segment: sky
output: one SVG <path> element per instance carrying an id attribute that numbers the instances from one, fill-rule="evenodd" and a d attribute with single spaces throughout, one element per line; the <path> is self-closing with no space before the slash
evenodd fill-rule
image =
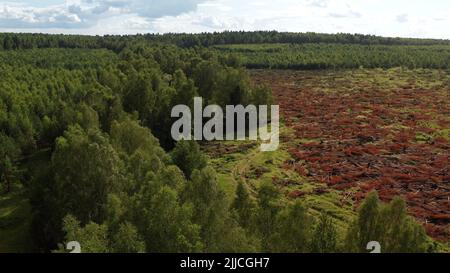
<path id="1" fill-rule="evenodd" d="M 298 32 L 343 33 L 355 33 L 370 34 L 393 37 L 405 37 L 450 39 L 450 0 L 277 0 L 36 0 L 6 1 L 0 0 L 0 32 L 25 32 L 83 34 L 93 35 L 182 32 L 192 33 L 231 30 L 272 30 Z"/>

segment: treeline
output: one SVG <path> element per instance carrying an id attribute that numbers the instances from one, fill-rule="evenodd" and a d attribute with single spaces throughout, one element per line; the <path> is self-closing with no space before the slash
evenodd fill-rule
<path id="1" fill-rule="evenodd" d="M 450 40 L 406 38 L 394 38 L 369 35 L 341 33 L 335 34 L 326 34 L 309 32 L 305 33 L 282 32 L 272 31 L 256 31 L 252 32 L 240 31 L 227 31 L 223 32 L 192 34 L 177 33 L 159 34 L 116 35 L 96 36 L 74 35 L 25 34 L 5 33 L 0 34 L 0 50 L 26 49 L 39 48 L 85 48 L 94 49 L 105 48 L 119 52 L 131 43 L 156 43 L 173 44 L 183 48 L 196 47 L 209 47 L 215 45 L 242 44 L 265 44 L 269 43 L 296 44 L 307 44 L 314 43 L 337 44 L 376 45 L 420 45 L 424 46 L 435 45 L 450 45 Z"/>
<path id="2" fill-rule="evenodd" d="M 186 52 L 193 51 L 208 51 L 204 48 L 218 50 L 218 56 L 231 55 L 235 57 L 224 56 L 237 67 L 241 62 L 248 68 L 299 69 L 319 69 L 385 68 L 398 67 L 448 69 L 450 64 L 450 42 L 446 40 L 406 39 L 402 38 L 386 38 L 367 35 L 298 33 L 260 32 L 225 32 L 221 33 L 185 34 L 166 34 L 162 35 L 154 34 L 123 36 L 104 36 L 58 35 L 30 34 L 0 34 L 0 49 L 10 53 L 5 58 L 17 58 L 17 62 L 31 61 L 42 67 L 53 62 L 44 58 L 36 59 L 24 59 L 23 55 L 34 53 L 12 53 L 17 50 L 42 49 L 106 49 L 119 54 L 130 47 L 138 48 L 143 47 L 166 47 L 175 46 L 185 48 Z M 80 64 L 69 59 L 66 61 L 66 67 L 75 66 Z M 62 57 L 57 55 L 52 58 Z M 70 58 L 74 55 L 66 55 Z"/>
<path id="3" fill-rule="evenodd" d="M 442 45 L 424 46 L 409 46 L 404 45 L 398 46 L 374 45 L 327 44 L 305 44 L 297 45 L 271 44 L 253 45 L 245 44 L 243 45 L 235 45 L 215 46 L 214 48 L 222 52 L 235 54 L 239 56 L 243 64 L 248 68 L 291 69 L 350 69 L 363 67 L 366 68 L 381 68 L 404 67 L 412 69 L 421 68 L 448 69 L 450 66 L 450 47 Z"/>
<path id="4" fill-rule="evenodd" d="M 450 45 L 450 40 L 430 39 L 400 38 L 383 37 L 372 35 L 352 34 L 346 33 L 328 34 L 309 32 L 305 33 L 266 31 L 227 31 L 223 32 L 193 34 L 166 34 L 162 35 L 156 34 L 148 34 L 143 36 L 150 41 L 157 41 L 176 44 L 183 47 L 202 46 L 208 47 L 215 45 L 238 44 L 261 44 L 272 43 L 295 44 L 315 43 L 340 44 L 382 45 Z"/>
<path id="5" fill-rule="evenodd" d="M 92 204 L 100 205 L 98 200 L 86 200 L 83 195 L 62 193 L 70 196 L 64 201 L 79 202 L 76 210 L 63 211 L 61 215 L 70 212 L 63 220 L 64 239 L 56 252 L 65 252 L 65 243 L 78 240 L 84 253 L 120 253 L 157 252 L 169 253 L 188 252 L 214 252 L 237 253 L 247 252 L 316 253 L 365 253 L 369 252 L 368 243 L 373 241 L 380 242 L 382 253 L 417 253 L 432 252 L 436 250 L 436 245 L 428 240 L 423 227 L 412 218 L 407 216 L 405 202 L 398 198 L 387 204 L 381 203 L 376 192 L 371 193 L 360 207 L 357 214 L 347 230 L 342 233 L 338 231 L 332 217 L 324 212 L 318 219 L 311 216 L 308 209 L 299 201 L 290 204 L 282 205 L 279 192 L 272 184 L 262 184 L 255 199 L 251 197 L 244 183 L 239 183 L 234 200 L 231 204 L 227 203 L 224 192 L 219 188 L 214 170 L 210 168 L 194 169 L 188 181 L 176 167 L 159 164 L 157 168 L 148 172 L 142 182 L 137 184 L 122 184 L 128 189 L 123 191 L 112 191 L 103 199 L 102 220 L 78 220 L 91 218 L 93 211 L 85 205 Z M 62 154 L 79 150 L 72 141 L 88 136 L 79 135 L 75 129 L 62 140 L 64 147 L 57 146 L 62 150 L 54 155 L 54 164 L 59 165 L 55 160 L 64 160 L 67 156 Z M 180 142 L 173 152 L 182 155 L 185 150 L 184 145 L 196 151 L 195 142 L 189 143 Z M 185 154 L 188 163 L 195 163 L 198 158 Z M 69 207 L 67 203 L 58 204 L 58 210 Z M 75 175 L 76 169 L 68 174 Z"/>
<path id="6" fill-rule="evenodd" d="M 0 50 L 38 49 L 47 48 L 68 48 L 91 49 L 99 49 L 103 48 L 112 50 L 119 52 L 129 45 L 136 39 L 132 37 L 118 36 L 103 37 L 98 36 L 51 34 L 41 34 L 37 33 L 33 34 L 23 33 L 0 33 Z"/>

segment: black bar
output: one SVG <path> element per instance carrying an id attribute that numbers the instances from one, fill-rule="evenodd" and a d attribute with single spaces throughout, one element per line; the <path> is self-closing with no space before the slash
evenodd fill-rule
<path id="1" fill-rule="evenodd" d="M 32 265 L 33 270 L 39 269 L 64 271 L 68 270 L 81 273 L 96 270 L 100 272 L 159 272 L 281 272 L 320 272 L 324 271 L 335 272 L 339 270 L 362 272 L 376 271 L 381 273 L 396 270 L 403 272 L 425 266 L 428 273 L 433 266 L 447 268 L 450 258 L 449 254 L 199 254 L 37 254 L 33 255 L 25 254 L 0 254 L 0 263 L 2 267 L 9 263 L 16 270 L 23 266 L 28 267 Z"/>

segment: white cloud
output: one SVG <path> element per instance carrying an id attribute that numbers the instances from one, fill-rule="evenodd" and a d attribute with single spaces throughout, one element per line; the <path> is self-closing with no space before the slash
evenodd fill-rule
<path id="1" fill-rule="evenodd" d="M 408 14 L 401 14 L 396 17 L 397 22 L 401 23 L 405 23 L 408 22 Z"/>
<path id="2" fill-rule="evenodd" d="M 361 16 L 362 15 L 358 12 L 356 12 L 354 11 L 350 10 L 344 13 L 341 13 L 331 12 L 330 11 L 329 16 L 336 18 L 360 18 Z"/>
<path id="3" fill-rule="evenodd" d="M 119 15 L 134 14 L 144 19 L 151 19 L 160 18 L 164 16 L 176 16 L 190 11 L 194 11 L 199 3 L 205 2 L 205 0 L 166 0 L 162 1 L 156 0 L 84 0 L 80 1 L 69 1 L 65 4 L 53 5 L 46 7 L 34 7 L 23 4 L 9 3 L 4 3 L 0 10 L 0 28 L 85 28 L 95 26 L 99 20 L 106 18 Z M 134 21 L 140 21 L 136 17 Z"/>
<path id="4" fill-rule="evenodd" d="M 65 28 L 83 28 L 92 26 L 96 24 L 98 19 L 98 15 L 95 7 L 85 7 L 74 5 L 55 5 L 47 7 L 33 7 L 22 4 L 4 4 L 0 9 L 0 27 L 5 28 L 50 28 L 54 27 Z M 106 14 L 107 10 L 102 13 Z"/>
<path id="5" fill-rule="evenodd" d="M 308 5 L 315 7 L 317 7 L 324 8 L 328 6 L 329 2 L 329 0 L 307 0 Z"/>
<path id="6" fill-rule="evenodd" d="M 86 3 L 95 5 L 99 13 L 112 7 L 122 9 L 126 12 L 139 14 L 137 15 L 147 18 L 159 18 L 165 16 L 175 16 L 187 12 L 192 11 L 196 9 L 198 4 L 206 1 L 204 0 L 163 0 L 165 1 L 157 0 L 85 0 Z"/>

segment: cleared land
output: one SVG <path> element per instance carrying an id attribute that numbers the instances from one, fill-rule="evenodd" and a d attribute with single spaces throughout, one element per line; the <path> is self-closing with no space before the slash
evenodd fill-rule
<path id="1" fill-rule="evenodd" d="M 386 201 L 398 195 L 403 196 L 407 201 L 410 213 L 425 225 L 429 235 L 441 241 L 448 241 L 450 237 L 450 177 L 449 173 L 450 143 L 450 133 L 449 74 L 444 71 L 434 70 L 404 70 L 400 69 L 380 70 L 376 69 L 334 72 L 276 71 L 259 70 L 251 72 L 255 82 L 267 84 L 271 87 L 280 106 L 285 125 L 291 133 L 283 137 L 283 146 L 290 154 L 282 164 L 278 164 L 284 171 L 277 170 L 278 175 L 273 175 L 272 179 L 281 185 L 304 184 L 304 180 L 313 187 L 290 190 L 286 194 L 292 198 L 315 198 L 320 195 L 340 191 L 342 206 L 356 204 L 371 190 L 378 190 L 381 198 Z M 291 180 L 285 176 L 292 172 L 299 175 Z"/>

